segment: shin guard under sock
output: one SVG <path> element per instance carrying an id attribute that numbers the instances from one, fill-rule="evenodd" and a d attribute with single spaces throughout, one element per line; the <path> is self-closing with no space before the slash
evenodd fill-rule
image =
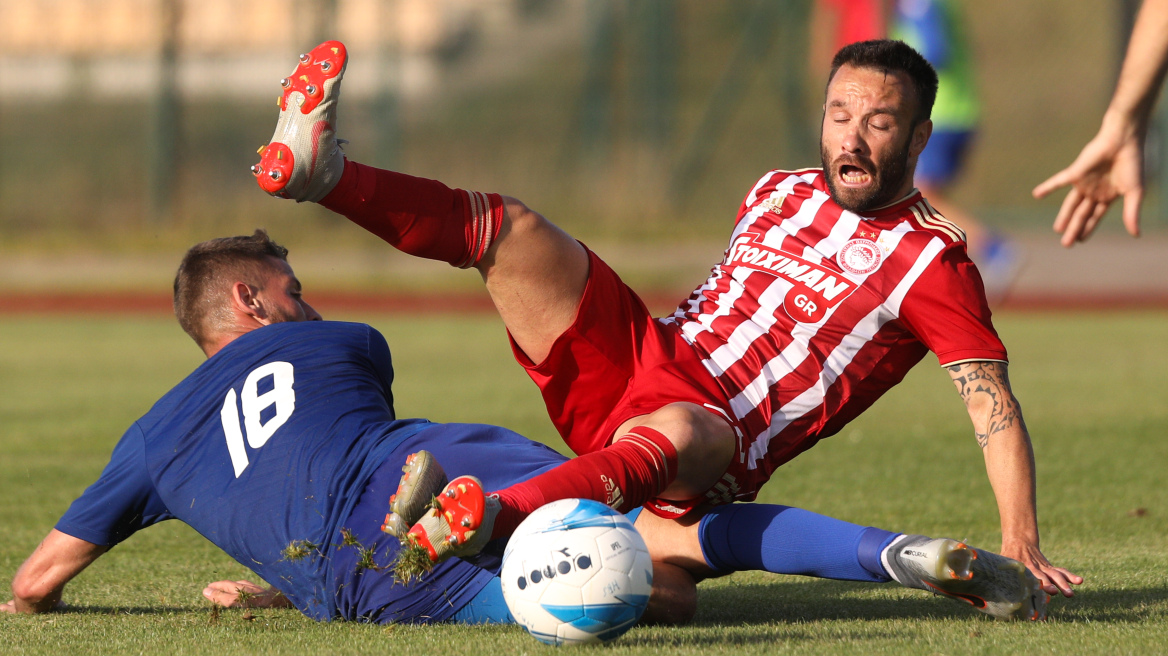
<path id="1" fill-rule="evenodd" d="M 374 168 L 346 160 L 343 175 L 332 191 L 320 201 L 321 205 L 346 217 L 407 254 L 447 262 L 460 268 L 469 268 L 478 262 L 498 234 L 503 218 L 503 201 L 499 195 L 453 189 L 437 181 Z"/>
<path id="2" fill-rule="evenodd" d="M 661 432 L 645 427 L 636 427 L 608 447 L 575 458 L 547 472 L 497 492 L 502 508 L 496 518 L 493 531 L 493 538 L 509 535 L 526 516 L 543 505 L 560 499 L 584 498 L 602 502 L 621 512 L 626 512 L 642 505 L 657 496 L 669 486 L 677 475 L 677 453 L 671 442 Z"/>
<path id="3" fill-rule="evenodd" d="M 869 527 L 864 527 L 796 508 L 762 504 L 736 504 L 716 507 L 702 519 L 699 528 L 699 540 L 708 565 L 719 571 L 761 570 L 776 573 L 812 576 L 831 579 L 882 582 L 892 580 L 880 561 L 880 553 L 900 534 Z"/>

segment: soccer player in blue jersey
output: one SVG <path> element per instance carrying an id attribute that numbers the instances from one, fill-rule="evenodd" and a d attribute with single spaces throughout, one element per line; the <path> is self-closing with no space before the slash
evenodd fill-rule
<path id="1" fill-rule="evenodd" d="M 398 585 L 385 569 L 398 553 L 398 539 L 380 530 L 407 454 L 428 450 L 454 473 L 477 475 L 486 485 L 502 487 L 544 472 L 566 461 L 559 453 L 500 427 L 396 419 L 392 402 L 393 373 L 388 345 L 377 331 L 363 324 L 327 322 L 301 297 L 301 286 L 286 259 L 287 251 L 258 230 L 254 235 L 213 240 L 192 247 L 183 260 L 175 281 L 175 311 L 181 325 L 209 359 L 158 401 L 119 441 L 103 474 L 74 503 L 13 578 L 13 600 L 0 605 L 0 612 L 45 612 L 59 606 L 65 585 L 97 558 L 141 528 L 172 518 L 186 523 L 274 586 L 267 590 L 244 581 L 216 581 L 203 594 L 221 605 L 239 604 L 240 591 L 254 595 L 252 604 L 293 606 L 316 620 L 355 619 L 378 622 L 509 621 L 497 577 L 502 544 L 494 544 L 472 559 L 447 559 L 414 585 Z M 895 581 L 967 601 L 996 616 L 1039 618 L 1047 602 L 1038 588 L 1018 587 L 1017 571 L 987 599 L 981 583 L 978 596 L 962 593 L 962 577 L 975 563 L 938 563 L 937 554 L 920 554 L 946 542 L 854 525 L 792 507 L 743 504 L 719 507 L 682 524 L 646 513 L 636 521 L 655 559 L 655 591 L 646 619 L 683 622 L 696 610 L 695 578 L 748 569 L 873 582 Z M 980 550 L 979 561 L 1007 561 Z"/>
<path id="2" fill-rule="evenodd" d="M 436 569 L 421 586 L 395 586 L 392 575 L 363 567 L 360 545 L 376 552 L 374 565 L 383 566 L 395 555 L 397 540 L 379 530 L 406 455 L 425 447 L 503 485 L 562 463 L 562 455 L 500 427 L 396 419 L 392 403 L 390 353 L 383 336 L 367 325 L 320 321 L 320 315 L 302 299 L 300 284 L 286 260 L 286 251 L 259 231 L 253 236 L 215 240 L 193 247 L 184 259 L 175 281 L 175 312 L 182 326 L 209 358 L 124 433 L 101 477 L 76 500 L 15 577 L 9 611 L 47 611 L 59 602 L 65 584 L 102 554 L 138 530 L 169 518 L 183 521 L 278 589 L 287 602 L 316 620 L 367 618 L 379 622 L 465 619 L 459 613 L 496 575 L 500 554 Z M 458 446 L 473 441 L 473 450 Z"/>

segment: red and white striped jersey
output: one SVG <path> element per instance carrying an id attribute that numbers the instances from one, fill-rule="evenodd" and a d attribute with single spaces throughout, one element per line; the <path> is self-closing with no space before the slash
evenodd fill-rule
<path id="1" fill-rule="evenodd" d="M 820 168 L 793 172 L 773 171 L 762 177 L 744 200 L 724 260 L 713 268 L 710 276 L 665 323 L 673 323 L 698 353 L 729 399 L 730 410 L 742 431 L 739 459 L 755 475 L 766 481 L 774 469 L 843 427 L 895 384 L 931 349 L 944 366 L 970 360 L 1006 360 L 1006 352 L 991 323 L 980 275 L 967 256 L 963 231 L 939 215 L 917 191 L 897 203 L 863 216 L 844 210 L 829 197 Z"/>

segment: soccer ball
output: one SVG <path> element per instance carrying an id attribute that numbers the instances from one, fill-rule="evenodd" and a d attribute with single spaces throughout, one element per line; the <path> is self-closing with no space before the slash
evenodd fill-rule
<path id="1" fill-rule="evenodd" d="M 554 645 L 608 642 L 620 636 L 634 625 L 646 608 L 652 587 L 652 563 L 644 541 L 627 517 L 598 502 L 580 499 L 566 499 L 542 506 L 522 522 L 511 537 L 505 550 L 500 576 L 504 598 L 512 616 L 541 642 Z"/>

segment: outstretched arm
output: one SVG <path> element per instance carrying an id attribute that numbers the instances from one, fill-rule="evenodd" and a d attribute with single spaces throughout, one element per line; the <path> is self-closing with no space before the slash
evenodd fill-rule
<path id="1" fill-rule="evenodd" d="M 12 582 L 13 599 L 0 606 L 0 612 L 15 613 L 39 613 L 51 611 L 60 604 L 63 590 L 67 583 L 102 554 L 108 551 L 108 547 L 87 542 L 53 529 L 18 570 Z"/>
<path id="2" fill-rule="evenodd" d="M 1105 114 L 1100 131 L 1084 148 L 1072 164 L 1035 188 L 1033 194 L 1038 199 L 1063 186 L 1072 185 L 1056 217 L 1053 228 L 1062 235 L 1062 244 L 1067 247 L 1088 238 L 1112 202 L 1120 196 L 1124 197 L 1123 221 L 1133 237 L 1139 235 L 1139 211 L 1143 196 L 1143 151 L 1150 115 L 1168 67 L 1168 0 L 1146 0 L 1137 18 L 1116 91 Z"/>
<path id="3" fill-rule="evenodd" d="M 1033 451 L 1020 406 L 1010 387 L 1006 362 L 976 361 L 952 365 L 947 368 L 966 406 L 973 424 L 977 440 L 983 451 L 988 476 L 998 504 L 1002 529 L 1002 554 L 1020 561 L 1042 580 L 1045 590 L 1051 594 L 1059 592 L 1068 597 L 1073 595 L 1072 584 L 1081 584 L 1084 579 L 1063 568 L 1053 566 L 1040 550 L 1036 506 L 1036 483 Z"/>

